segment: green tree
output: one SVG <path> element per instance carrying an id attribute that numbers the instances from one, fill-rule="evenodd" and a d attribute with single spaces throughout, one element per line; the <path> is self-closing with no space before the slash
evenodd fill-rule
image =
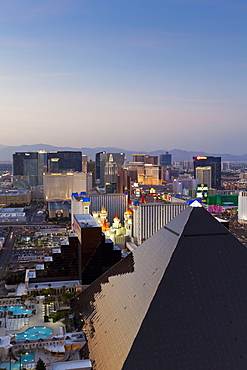
<path id="1" fill-rule="evenodd" d="M 35 369 L 38 370 L 46 370 L 46 366 L 43 360 L 39 358 L 39 360 L 37 362 Z"/>

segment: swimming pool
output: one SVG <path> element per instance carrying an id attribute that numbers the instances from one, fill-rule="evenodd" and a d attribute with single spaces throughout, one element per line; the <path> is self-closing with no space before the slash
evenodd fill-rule
<path id="1" fill-rule="evenodd" d="M 19 334 L 15 334 L 15 338 L 19 341 L 31 340 L 35 340 L 48 337 L 48 336 L 52 335 L 52 331 L 50 328 L 46 327 L 36 326 L 38 327 L 33 327 L 29 328 L 24 332 Z"/>
<path id="2" fill-rule="evenodd" d="M 1 363 L 0 364 L 0 368 L 6 368 L 6 370 L 19 370 L 20 368 L 20 366 L 21 364 L 23 369 L 25 366 L 25 364 L 29 363 L 34 362 L 34 353 L 29 353 L 27 352 L 21 355 L 21 361 L 17 361 L 16 363 L 11 363 L 11 368 L 9 362 Z"/>
<path id="3" fill-rule="evenodd" d="M 28 309 L 23 308 L 25 307 L 20 306 L 16 305 L 18 306 L 7 306 L 7 309 L 8 311 L 12 311 L 14 315 L 32 314 L 32 310 Z M 0 307 L 0 311 L 4 311 L 5 310 L 4 307 Z"/>

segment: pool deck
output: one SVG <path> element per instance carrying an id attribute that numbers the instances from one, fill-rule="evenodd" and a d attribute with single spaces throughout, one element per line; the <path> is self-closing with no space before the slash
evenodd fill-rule
<path id="1" fill-rule="evenodd" d="M 39 326 L 45 326 L 49 328 L 53 331 L 52 336 L 61 334 L 60 329 L 62 326 L 65 330 L 64 324 L 60 321 L 55 322 L 57 323 L 49 322 L 44 322 L 42 309 L 43 307 L 42 301 L 39 301 L 39 303 L 32 303 L 34 306 L 35 311 L 36 309 L 36 314 L 30 317 L 29 318 L 29 322 L 20 330 L 6 330 L 5 325 L 0 328 L 0 336 L 4 336 L 10 334 L 18 334 L 23 332 L 30 327 Z M 35 357 L 34 365 L 40 357 L 46 364 L 47 370 L 50 370 L 50 364 L 59 361 L 65 361 L 66 357 L 70 357 L 70 360 L 80 360 L 79 350 L 72 351 L 68 351 L 65 355 L 65 357 L 56 357 L 52 356 L 45 352 L 45 350 L 41 348 L 42 349 L 35 349 L 34 353 Z M 25 301 L 26 305 L 28 305 L 31 303 L 29 301 Z"/>
<path id="2" fill-rule="evenodd" d="M 23 327 L 22 329 L 18 330 L 6 330 L 5 325 L 1 326 L 0 329 L 0 336 L 4 336 L 4 335 L 20 333 L 24 332 L 27 328 L 35 326 L 44 326 L 49 327 L 53 331 L 52 335 L 56 335 L 60 334 L 60 328 L 65 326 L 64 325 L 61 321 L 57 321 L 56 323 L 50 322 L 44 322 L 42 310 L 42 303 L 40 300 L 39 303 L 32 303 L 34 306 L 35 311 L 36 309 L 36 314 L 29 317 L 28 324 Z M 28 305 L 29 303 L 27 300 L 26 304 Z"/>

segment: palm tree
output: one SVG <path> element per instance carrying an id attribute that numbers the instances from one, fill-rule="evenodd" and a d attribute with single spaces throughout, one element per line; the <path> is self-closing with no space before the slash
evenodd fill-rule
<path id="1" fill-rule="evenodd" d="M 21 357 L 24 353 L 25 351 L 23 349 L 19 349 L 18 352 L 17 352 L 20 359 L 20 364 L 19 368 L 21 369 Z"/>

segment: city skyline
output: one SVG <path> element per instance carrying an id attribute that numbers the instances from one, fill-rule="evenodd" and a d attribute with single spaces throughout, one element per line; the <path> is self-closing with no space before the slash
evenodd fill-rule
<path id="1" fill-rule="evenodd" d="M 219 153 L 246 154 L 245 138 L 247 133 L 246 120 L 246 15 L 247 7 L 245 1 L 194 1 L 162 1 L 134 0 L 130 2 L 61 0 L 38 3 L 29 0 L 17 1 L 2 1 L 0 19 L 1 68 L 0 77 L 1 86 L 0 91 L 1 105 L 0 114 L 3 130 L 0 144 L 10 146 L 29 144 L 40 142 L 58 146 L 85 147 L 110 146 L 121 147 L 128 150 L 145 148 L 150 151 L 156 148 L 191 150 Z"/>

